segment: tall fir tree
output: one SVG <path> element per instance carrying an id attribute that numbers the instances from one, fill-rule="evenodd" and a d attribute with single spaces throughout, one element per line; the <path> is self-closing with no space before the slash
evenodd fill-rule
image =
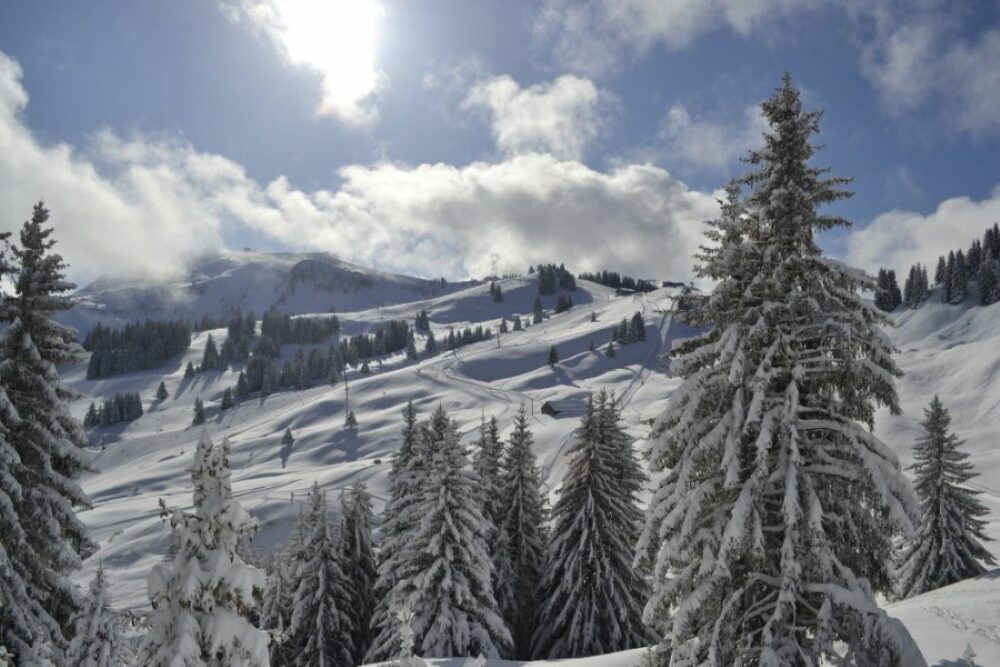
<path id="1" fill-rule="evenodd" d="M 107 586 L 107 580 L 102 566 L 97 572 L 89 587 L 89 594 L 85 597 L 83 605 L 74 620 L 75 632 L 68 649 L 65 662 L 69 667 L 125 667 L 126 663 L 124 658 L 122 642 L 118 627 L 118 615 L 111 606 Z"/>
<path id="2" fill-rule="evenodd" d="M 346 580 L 350 604 L 348 611 L 352 626 L 351 647 L 354 664 L 361 664 L 372 642 L 371 622 L 377 602 L 375 591 L 377 572 L 372 536 L 373 513 L 371 497 L 364 482 L 356 482 L 342 497 L 341 562 Z"/>
<path id="3" fill-rule="evenodd" d="M 529 428 L 527 411 L 523 403 L 516 416 L 506 451 L 502 495 L 502 500 L 505 511 L 501 526 L 508 540 L 507 561 L 502 567 L 509 567 L 513 577 L 510 585 L 514 596 L 501 610 L 511 630 L 514 642 L 514 659 L 529 659 L 531 652 L 531 643 L 537 617 L 538 591 L 544 567 L 547 544 L 547 506 L 541 490 L 541 474 L 533 450 L 533 436 Z"/>
<path id="4" fill-rule="evenodd" d="M 397 609 L 406 607 L 412 610 L 416 652 L 425 657 L 483 656 L 495 659 L 506 652 L 510 644 L 510 634 L 497 608 L 493 592 L 493 567 L 487 550 L 485 522 L 477 503 L 467 501 L 476 497 L 476 477 L 468 468 L 468 461 L 456 426 L 439 405 L 423 435 L 428 462 L 426 476 L 418 481 L 416 513 L 421 519 L 412 541 L 407 547 L 410 566 L 406 571 L 409 576 L 400 580 L 390 594 Z"/>
<path id="5" fill-rule="evenodd" d="M 351 652 L 351 641 L 353 629 L 348 611 L 352 602 L 350 596 L 347 578 L 341 566 L 339 550 L 327 512 L 325 496 L 315 484 L 310 494 L 308 515 L 301 552 L 297 560 L 293 583 L 295 591 L 285 650 L 296 667 L 351 667 L 354 663 Z"/>
<path id="6" fill-rule="evenodd" d="M 750 188 L 747 198 L 730 198 L 706 235 L 709 241 L 698 256 L 697 274 L 718 281 L 710 298 L 677 315 L 692 324 L 712 324 L 706 332 L 674 348 L 671 371 L 684 379 L 662 418 L 650 457 L 653 470 L 667 472 L 653 494 L 640 542 L 643 562 L 653 565 L 653 593 L 643 616 L 662 636 L 658 654 L 673 665 L 757 665 L 818 664 L 846 652 L 850 664 L 925 665 L 915 643 L 903 627 L 880 610 L 872 593 L 891 589 L 893 536 L 911 531 L 918 504 L 894 454 L 869 431 L 878 403 L 898 414 L 891 344 L 879 328 L 886 318 L 856 294 L 876 287 L 866 275 L 823 257 L 814 237 L 818 231 L 847 225 L 844 219 L 818 212 L 819 207 L 846 198 L 845 181 L 809 164 L 821 113 L 802 109 L 799 94 L 786 74 L 783 84 L 761 107 L 770 128 L 761 147 L 746 158 L 752 170 L 740 180 Z"/>
<path id="7" fill-rule="evenodd" d="M 89 501 L 75 480 L 90 466 L 83 449 L 87 441 L 81 425 L 71 417 L 66 403 L 78 395 L 62 385 L 56 366 L 81 360 L 83 356 L 71 330 L 53 320 L 56 314 L 73 306 L 66 295 L 74 286 L 65 280 L 66 263 L 53 250 L 52 228 L 46 224 L 50 213 L 40 202 L 20 231 L 19 245 L 9 249 L 7 235 L 0 235 L 0 280 L 13 282 L 13 292 L 0 297 L 0 343 L 0 642 L 25 664 L 58 658 L 72 632 L 71 621 L 78 605 L 68 576 L 95 548 L 74 509 L 89 507 Z"/>
<path id="8" fill-rule="evenodd" d="M 910 597 L 987 572 L 982 564 L 996 565 L 992 555 L 982 544 L 989 539 L 984 532 L 988 510 L 977 497 L 980 493 L 967 487 L 967 482 L 977 476 L 966 452 L 959 450 L 963 443 L 949 430 L 951 417 L 936 395 L 925 410 L 922 435 L 918 440 L 913 453 L 915 462 L 910 468 L 916 476 L 916 487 L 921 501 L 921 520 L 918 529 L 903 551 L 897 587 L 899 597 Z"/>
<path id="9" fill-rule="evenodd" d="M 390 607 L 390 595 L 400 578 L 406 574 L 407 559 L 411 554 L 407 547 L 413 542 L 415 533 L 420 524 L 420 517 L 416 512 L 418 482 L 426 473 L 428 462 L 423 450 L 424 440 L 420 436 L 420 427 L 415 409 L 411 399 L 402 413 L 403 423 L 400 445 L 392 460 L 389 476 L 389 496 L 383 512 L 382 535 L 379 551 L 378 575 L 375 588 L 378 601 L 371 623 L 374 636 L 366 657 L 367 662 L 387 660 L 398 655 L 398 630 L 395 615 L 398 610 Z"/>
<path id="10" fill-rule="evenodd" d="M 238 542 L 257 531 L 257 523 L 233 497 L 230 478 L 228 438 L 216 447 L 204 430 L 196 448 L 192 469 L 193 493 L 193 512 L 169 511 L 161 499 L 162 515 L 169 518 L 173 532 L 174 554 L 168 562 L 155 565 L 149 576 L 148 588 L 152 610 L 148 620 L 149 629 L 141 650 L 141 664 L 147 667 L 172 667 L 176 665 L 224 665 L 236 667 L 265 667 L 269 665 L 268 634 L 256 628 L 249 619 L 255 614 L 267 579 L 262 571 L 243 562 L 237 551 Z"/>
<path id="11" fill-rule="evenodd" d="M 553 510 L 554 525 L 541 586 L 541 608 L 533 639 L 533 658 L 550 660 L 583 657 L 626 650 L 649 644 L 653 636 L 642 620 L 642 609 L 649 594 L 647 582 L 633 567 L 634 551 L 643 520 L 638 497 L 645 477 L 632 451 L 631 440 L 624 432 L 613 399 L 603 391 L 597 398 L 588 401 L 587 411 L 575 433 L 575 442 L 567 454 L 571 458 Z"/>
<path id="12" fill-rule="evenodd" d="M 275 552 L 271 560 L 260 615 L 260 626 L 276 634 L 276 640 L 272 641 L 269 647 L 270 663 L 271 667 L 282 667 L 291 664 L 284 640 L 288 628 L 290 624 L 295 592 L 292 586 L 291 557 L 292 549 L 286 548 Z"/>

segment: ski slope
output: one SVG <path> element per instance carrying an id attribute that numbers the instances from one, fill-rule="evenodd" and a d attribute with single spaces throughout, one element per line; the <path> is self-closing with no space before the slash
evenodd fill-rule
<path id="1" fill-rule="evenodd" d="M 197 333 L 190 350 L 158 370 L 92 381 L 84 379 L 85 363 L 68 370 L 66 378 L 74 388 L 93 398 L 124 391 L 140 391 L 147 413 L 137 421 L 94 433 L 94 462 L 100 473 L 83 480 L 95 507 L 81 514 L 101 548 L 78 577 L 86 581 L 101 561 L 108 572 L 116 604 L 141 610 L 146 603 L 145 580 L 150 568 L 165 551 L 168 531 L 159 517 L 158 499 L 180 509 L 191 505 L 188 467 L 199 430 L 190 426 L 194 399 L 201 396 L 209 412 L 206 427 L 213 438 L 231 437 L 234 493 L 262 525 L 253 547 L 266 551 L 285 539 L 313 482 L 328 490 L 332 510 L 337 511 L 338 490 L 362 479 L 370 486 L 378 511 L 384 501 L 389 458 L 397 446 L 401 408 L 411 399 L 423 418 L 441 403 L 459 423 L 468 443 L 474 442 L 481 417 L 496 416 L 505 436 L 520 405 L 528 407 L 547 492 L 556 491 L 565 467 L 564 455 L 578 418 L 553 418 L 539 412 L 545 400 L 585 398 L 588 393 L 608 388 L 621 398 L 626 426 L 642 449 L 651 422 L 663 409 L 679 381 L 662 370 L 660 358 L 674 341 L 693 333 L 666 313 L 676 292 L 668 289 L 622 298 L 603 286 L 580 280 L 571 311 L 552 315 L 555 297 L 542 297 L 549 317 L 542 323 L 489 341 L 409 362 L 401 353 L 372 364 L 368 377 L 349 370 L 347 397 L 342 383 L 251 400 L 219 416 L 217 405 L 224 387 L 234 385 L 238 369 L 182 378 L 187 362 L 199 363 L 209 332 L 221 345 L 226 330 Z M 1000 541 L 1000 307 L 964 306 L 942 305 L 936 295 L 916 311 L 899 310 L 888 333 L 899 349 L 898 361 L 905 373 L 899 384 L 903 415 L 891 416 L 883 409 L 877 417 L 876 432 L 908 464 L 924 407 L 936 391 L 953 414 L 953 425 L 982 475 L 975 481 L 992 513 L 987 533 Z M 992 575 L 887 606 L 913 632 L 931 665 L 955 665 L 970 643 L 981 665 L 1000 665 L 1000 571 Z M 399 303 L 375 297 L 380 306 L 356 311 L 338 311 L 345 335 L 371 331 L 386 319 L 412 319 L 420 309 L 428 310 L 439 345 L 450 327 L 496 326 L 501 316 L 529 322 L 538 284 L 532 279 L 501 280 L 505 301 L 494 303 L 485 284 Z M 646 342 L 616 347 L 617 355 L 609 360 L 604 353 L 611 326 L 640 310 L 648 326 Z M 569 663 L 593 667 L 639 664 L 641 651 Z M 356 433 L 342 429 L 347 399 L 360 422 Z M 152 398 L 159 380 L 164 378 L 170 397 L 160 403 Z M 281 449 L 280 438 L 287 426 L 296 438 L 291 451 Z M 558 349 L 560 364 L 553 368 L 545 362 L 551 345 Z M 89 401 L 73 405 L 81 418 Z M 282 353 L 290 358 L 297 348 L 287 346 Z M 463 661 L 438 661 L 450 667 Z M 597 351 L 587 351 L 592 338 Z"/>

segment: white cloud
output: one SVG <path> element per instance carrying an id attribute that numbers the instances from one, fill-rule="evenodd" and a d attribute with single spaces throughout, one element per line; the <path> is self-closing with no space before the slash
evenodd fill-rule
<path id="1" fill-rule="evenodd" d="M 510 155 L 541 150 L 566 159 L 581 159 L 588 144 L 596 138 L 601 130 L 603 113 L 607 111 L 611 101 L 609 94 L 599 90 L 591 80 L 570 75 L 561 76 L 552 82 L 523 88 L 509 76 L 503 75 L 478 82 L 473 87 L 462 104 L 463 109 L 484 108 L 491 114 L 493 135 L 498 147 Z"/>
<path id="2" fill-rule="evenodd" d="M 69 260 L 73 278 L 81 280 L 105 273 L 165 275 L 200 251 L 223 245 L 221 239 L 254 230 L 288 247 L 325 251 L 388 269 L 452 277 L 486 274 L 493 250 L 502 255 L 502 270 L 522 269 L 532 262 L 561 261 L 578 270 L 609 268 L 650 277 L 690 278 L 691 257 L 701 240 L 702 221 L 717 214 L 713 195 L 691 190 L 654 164 L 630 164 L 605 172 L 548 154 L 524 153 L 494 163 L 405 165 L 389 163 L 349 166 L 340 170 L 340 187 L 307 191 L 295 188 L 284 176 L 262 185 L 249 178 L 241 165 L 222 156 L 201 152 L 183 141 L 140 136 L 124 138 L 107 129 L 98 133 L 83 151 L 63 144 L 44 146 L 24 124 L 21 114 L 27 103 L 18 64 L 0 52 L 0 200 L 4 205 L 1 229 L 16 229 L 35 201 L 43 197 L 52 210 L 59 251 Z"/>
<path id="3" fill-rule="evenodd" d="M 757 106 L 747 108 L 740 119 L 732 122 L 714 122 L 710 120 L 694 119 L 683 105 L 676 104 L 670 108 L 664 119 L 661 134 L 666 142 L 665 150 L 667 159 L 680 161 L 704 169 L 724 169 L 735 160 L 745 155 L 748 148 L 762 145 L 762 135 L 769 127 Z"/>
<path id="4" fill-rule="evenodd" d="M 825 5 L 826 0 L 545 0 L 534 27 L 537 40 L 551 45 L 558 63 L 572 71 L 596 75 L 606 74 L 622 65 L 627 58 L 642 55 L 659 43 L 672 50 L 684 48 L 701 35 L 720 28 L 727 28 L 745 37 L 760 28 L 803 11 Z"/>
<path id="5" fill-rule="evenodd" d="M 321 98 L 316 110 L 319 115 L 333 115 L 351 125 L 368 125 L 376 120 L 378 112 L 373 99 L 385 83 L 385 75 L 378 66 L 376 57 L 377 31 L 382 10 L 375 0 L 324 1 L 310 0 L 222 0 L 221 6 L 228 17 L 237 23 L 245 23 L 258 34 L 266 36 L 290 64 L 315 71 L 321 75 Z"/>
<path id="6" fill-rule="evenodd" d="M 1000 136 L 1000 56 L 1000 29 L 992 28 L 973 37 L 962 36 L 955 22 L 946 15 L 947 7 L 934 10 L 900 20 L 894 15 L 876 14 L 876 36 L 865 48 L 862 58 L 862 71 L 875 87 L 884 107 L 893 114 L 902 115 L 931 108 L 939 109 L 945 126 L 976 136 Z"/>
<path id="7" fill-rule="evenodd" d="M 979 201 L 964 197 L 950 198 L 940 203 L 936 210 L 926 215 L 909 211 L 894 210 L 879 215 L 867 226 L 852 233 L 848 240 L 848 261 L 852 264 L 873 271 L 882 266 L 896 269 L 897 274 L 903 274 L 915 262 L 925 263 L 933 271 L 934 263 L 939 255 L 957 247 L 966 245 L 974 238 L 980 237 L 984 230 L 1000 218 L 1000 185 L 987 198 Z"/>

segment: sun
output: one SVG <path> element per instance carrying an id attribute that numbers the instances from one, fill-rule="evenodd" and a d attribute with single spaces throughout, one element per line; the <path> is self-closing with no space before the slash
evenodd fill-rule
<path id="1" fill-rule="evenodd" d="M 290 61 L 294 64 L 315 69 L 323 75 L 323 89 L 319 112 L 334 114 L 349 120 L 364 120 L 364 116 L 371 112 L 364 106 L 363 102 L 379 89 L 383 76 L 377 64 L 377 41 L 379 24 L 383 13 L 382 7 L 374 0 L 273 0 L 274 28 Z"/>

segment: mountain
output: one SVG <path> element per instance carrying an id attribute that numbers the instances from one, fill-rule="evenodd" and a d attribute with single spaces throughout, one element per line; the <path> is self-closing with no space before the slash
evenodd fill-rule
<path id="1" fill-rule="evenodd" d="M 252 399 L 220 415 L 218 408 L 223 389 L 234 384 L 239 368 L 183 379 L 184 365 L 199 362 L 209 333 L 221 344 L 227 330 L 200 331 L 188 351 L 155 370 L 97 380 L 85 380 L 85 363 L 66 369 L 67 382 L 93 400 L 129 390 L 141 394 L 146 414 L 134 422 L 91 432 L 94 463 L 100 472 L 82 481 L 95 506 L 81 515 L 101 547 L 78 578 L 87 581 L 100 561 L 108 572 L 117 604 L 138 609 L 146 607 L 145 578 L 166 549 L 168 531 L 159 515 L 158 498 L 179 509 L 191 506 L 189 467 L 200 429 L 190 426 L 194 401 L 200 396 L 208 410 L 206 427 L 213 438 L 231 437 L 234 492 L 261 525 L 252 553 L 262 555 L 284 540 L 314 480 L 332 494 L 359 479 L 368 483 L 379 511 L 385 499 L 388 462 L 399 443 L 400 411 L 411 398 L 423 419 L 441 403 L 458 422 L 468 443 L 473 443 L 481 416 L 496 416 L 506 437 L 518 406 L 528 405 L 546 490 L 553 494 L 566 468 L 564 454 L 579 420 L 575 414 L 546 415 L 541 408 L 547 400 L 580 401 L 590 392 L 608 388 L 621 399 L 626 428 L 644 450 L 651 420 L 660 414 L 680 381 L 667 373 L 660 359 L 674 341 L 694 333 L 666 313 L 682 289 L 665 288 L 646 294 L 619 297 L 614 290 L 581 279 L 571 310 L 554 314 L 555 296 L 542 296 L 547 319 L 520 332 L 410 361 L 401 352 L 372 363 L 369 376 L 350 369 L 348 396 L 343 383 Z M 289 312 L 325 311 L 335 304 L 345 335 L 372 331 L 389 318 L 410 320 L 423 308 L 429 313 L 434 334 L 440 344 L 450 329 L 496 325 L 502 317 L 530 322 L 538 282 L 531 277 L 499 280 L 505 300 L 494 303 L 487 285 L 441 285 L 361 270 L 328 257 L 250 253 L 225 256 L 201 265 L 199 274 L 168 289 L 189 293 L 188 313 L 217 312 L 218 304 L 240 304 L 261 313 L 283 293 Z M 917 310 L 898 309 L 887 332 L 899 351 L 898 360 L 905 374 L 898 384 L 904 414 L 878 413 L 875 432 L 908 464 L 924 406 L 938 392 L 981 475 L 973 483 L 993 513 L 987 534 L 1000 539 L 1000 305 L 977 307 L 974 293 L 961 307 L 943 304 L 937 292 Z M 887 606 L 913 631 L 930 664 L 956 664 L 970 642 L 981 665 L 1000 664 L 1000 576 L 1000 572 Z M 611 327 L 639 311 L 646 321 L 647 341 L 619 347 L 613 359 L 605 355 Z M 97 295 L 155 293 L 155 288 L 94 286 L 80 292 Z M 642 651 L 579 663 L 639 665 Z M 342 429 L 347 401 L 359 420 L 357 432 Z M 280 440 L 286 426 L 294 433 L 295 446 L 283 451 Z M 171 395 L 162 402 L 153 397 L 161 379 Z M 556 346 L 561 363 L 548 366 L 549 347 Z M 89 401 L 74 403 L 75 414 L 82 417 Z M 286 345 L 282 358 L 293 357 L 298 348 Z M 348 275 L 358 276 L 357 290 L 350 291 Z M 128 297 L 121 302 L 134 306 L 141 301 Z M 417 349 L 423 351 L 423 334 L 418 333 Z"/>
<path id="2" fill-rule="evenodd" d="M 474 283 L 445 283 L 383 272 L 353 264 L 325 253 L 271 253 L 246 250 L 241 252 L 221 251 L 204 254 L 194 260 L 181 276 L 171 281 L 161 282 L 101 278 L 75 292 L 76 306 L 59 319 L 85 333 L 99 322 L 112 326 L 145 319 L 197 319 L 206 315 L 218 318 L 237 310 L 261 314 L 274 307 L 291 314 L 359 310 L 412 301 L 453 292 Z"/>

